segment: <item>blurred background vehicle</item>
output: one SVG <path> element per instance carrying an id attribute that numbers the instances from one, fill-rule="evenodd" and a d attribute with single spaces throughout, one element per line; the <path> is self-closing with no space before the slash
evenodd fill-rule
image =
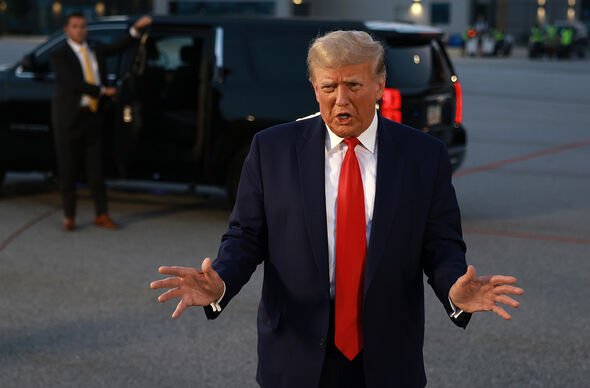
<path id="1" fill-rule="evenodd" d="M 499 29 L 495 28 L 477 31 L 477 28 L 470 28 L 462 34 L 463 42 L 463 46 L 464 54 L 470 56 L 501 56 L 505 57 L 511 55 L 514 43 L 514 38 L 511 34 L 506 34 Z"/>

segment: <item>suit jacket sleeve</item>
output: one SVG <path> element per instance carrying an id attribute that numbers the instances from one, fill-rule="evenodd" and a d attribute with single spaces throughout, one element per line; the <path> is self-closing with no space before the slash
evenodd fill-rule
<path id="1" fill-rule="evenodd" d="M 230 217 L 229 226 L 223 237 L 217 258 L 212 266 L 219 273 L 226 285 L 226 292 L 220 305 L 223 309 L 250 278 L 256 267 L 267 257 L 267 228 L 264 209 L 263 186 L 260 165 L 261 161 L 259 139 L 258 135 L 253 139 L 250 151 L 244 162 L 234 208 Z M 217 317 L 219 313 L 213 311 L 211 307 L 205 306 L 205 313 L 210 320 Z"/>
<path id="2" fill-rule="evenodd" d="M 433 188 L 432 199 L 424 236 L 424 243 L 422 260 L 424 271 L 428 278 L 429 283 L 449 314 L 453 311 L 448 300 L 450 289 L 457 279 L 466 272 L 465 253 L 466 249 L 462 236 L 459 208 L 451 179 L 452 170 L 449 161 L 449 157 L 445 147 L 441 143 L 439 155 L 438 170 Z M 452 319 L 454 323 L 461 327 L 465 327 L 470 320 L 471 314 L 463 313 L 456 319 Z"/>

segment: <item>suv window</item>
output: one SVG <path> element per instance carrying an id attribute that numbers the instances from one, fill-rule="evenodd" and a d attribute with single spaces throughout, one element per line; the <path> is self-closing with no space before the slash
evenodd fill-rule
<path id="1" fill-rule="evenodd" d="M 306 66 L 306 54 L 309 43 L 314 36 L 313 34 L 307 40 L 299 31 L 280 34 L 271 34 L 259 32 L 251 33 L 249 42 L 251 42 L 250 51 L 253 64 L 255 80 L 264 82 L 283 83 L 307 83 Z M 282 51 L 279 55 L 276 51 L 276 47 L 284 47 L 288 49 Z"/>
<path id="2" fill-rule="evenodd" d="M 307 83 L 306 64 L 306 55 L 309 43 L 313 39 L 318 35 L 317 29 L 313 28 L 306 29 L 300 28 L 295 31 L 278 29 L 275 33 L 269 33 L 263 29 L 248 30 L 231 27 L 226 27 L 226 33 L 224 55 L 226 59 L 226 65 L 230 72 L 227 78 L 228 82 L 247 83 Z M 286 48 L 277 54 L 276 47 Z"/>
<path id="3" fill-rule="evenodd" d="M 449 84 L 451 75 L 441 55 L 433 44 L 421 44 L 423 45 L 405 46 L 388 46 L 386 49 L 386 64 L 388 84 L 401 89 L 424 89 Z"/>
<path id="4" fill-rule="evenodd" d="M 153 38 L 153 53 L 148 59 L 148 66 L 158 67 L 164 70 L 171 71 L 175 70 L 188 62 L 188 58 L 183 58 L 182 52 L 193 46 L 193 38 L 190 36 L 169 36 L 165 37 Z"/>
<path id="5" fill-rule="evenodd" d="M 54 49 L 60 46 L 65 40 L 65 34 L 60 34 L 40 47 L 34 52 L 36 68 L 37 72 L 49 72 L 49 58 Z M 88 34 L 88 41 L 103 44 L 109 44 L 114 42 L 122 36 L 126 31 L 121 29 L 99 30 L 95 30 L 89 29 Z M 113 55 L 106 59 L 107 74 L 116 74 L 119 66 L 120 55 Z"/>

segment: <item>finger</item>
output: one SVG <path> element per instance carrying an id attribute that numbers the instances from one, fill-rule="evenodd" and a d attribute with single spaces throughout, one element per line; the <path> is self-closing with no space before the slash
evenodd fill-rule
<path id="1" fill-rule="evenodd" d="M 180 283 L 180 278 L 176 277 L 172 277 L 174 278 L 168 278 L 155 281 L 154 280 L 151 284 L 150 282 L 150 288 L 154 289 L 165 288 L 175 288 L 179 287 Z"/>
<path id="2" fill-rule="evenodd" d="M 520 295 L 524 294 L 524 290 L 522 288 L 506 285 L 502 285 L 495 287 L 493 290 L 494 293 L 498 295 L 502 294 L 515 295 Z"/>
<path id="3" fill-rule="evenodd" d="M 517 282 L 517 278 L 511 276 L 497 275 L 493 275 L 490 280 L 491 283 L 496 286 L 498 285 L 509 284 L 514 284 Z"/>
<path id="4" fill-rule="evenodd" d="M 186 305 L 184 302 L 184 300 L 180 300 L 180 302 L 178 303 L 176 308 L 172 315 L 172 319 L 176 319 L 182 315 L 186 309 Z"/>
<path id="5" fill-rule="evenodd" d="M 509 306 L 514 308 L 518 308 L 520 306 L 520 302 L 510 297 L 504 295 L 500 295 L 495 298 L 496 302 L 502 303 Z"/>
<path id="6" fill-rule="evenodd" d="M 169 290 L 158 297 L 158 301 L 162 303 L 174 298 L 183 296 L 182 295 L 182 291 L 180 289 L 177 288 Z"/>
<path id="7" fill-rule="evenodd" d="M 465 274 L 461 276 L 458 280 L 459 284 L 462 285 L 466 285 L 468 284 L 475 279 L 476 275 L 476 271 L 474 266 L 473 265 L 469 265 Z"/>
<path id="8" fill-rule="evenodd" d="M 511 316 L 501 307 L 496 305 L 492 308 L 492 311 L 501 317 L 506 320 L 511 320 Z"/>
<path id="9" fill-rule="evenodd" d="M 192 271 L 194 271 L 194 269 L 190 267 L 172 266 L 161 266 L 158 270 L 160 274 L 179 276 L 186 276 Z"/>

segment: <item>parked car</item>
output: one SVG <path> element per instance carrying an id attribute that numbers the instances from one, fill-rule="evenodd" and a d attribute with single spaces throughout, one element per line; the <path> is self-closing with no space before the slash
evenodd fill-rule
<path id="1" fill-rule="evenodd" d="M 385 116 L 436 136 L 447 145 L 453 167 L 458 169 L 465 155 L 466 135 L 462 123 L 462 92 L 457 76 L 441 42 L 442 31 L 428 27 L 393 23 L 283 19 L 233 19 L 167 16 L 157 17 L 135 46 L 107 60 L 108 81 L 120 89 L 112 105 L 112 116 L 105 130 L 108 174 L 112 178 L 147 179 L 225 186 L 231 198 L 236 189 L 242 164 L 254 134 L 269 126 L 306 116 L 319 110 L 306 71 L 306 54 L 309 42 L 319 34 L 338 29 L 366 30 L 383 41 L 386 47 L 387 77 L 385 96 L 379 107 Z M 0 73 L 0 175 L 9 170 L 56 172 L 50 113 L 50 102 L 54 80 L 48 61 L 50 53 L 64 41 L 64 34 L 59 31 L 16 64 Z M 132 20 L 125 18 L 108 18 L 89 23 L 89 39 L 105 43 L 112 42 L 127 32 Z"/>

